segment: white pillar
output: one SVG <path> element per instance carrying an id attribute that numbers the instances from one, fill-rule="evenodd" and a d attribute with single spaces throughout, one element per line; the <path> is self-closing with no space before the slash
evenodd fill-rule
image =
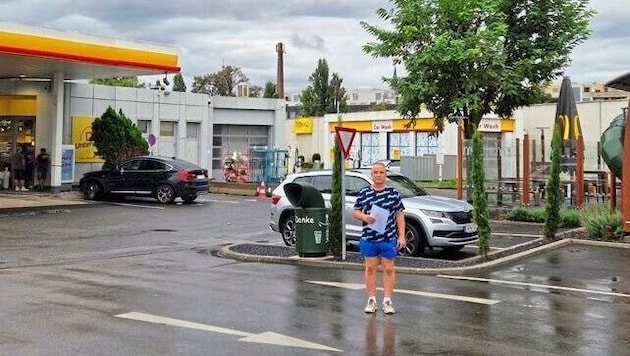
<path id="1" fill-rule="evenodd" d="M 61 188 L 62 156 L 63 134 L 64 99 L 64 72 L 59 72 L 54 74 L 52 82 L 52 101 L 51 126 L 51 170 L 50 174 L 51 180 L 51 192 L 59 192 Z"/>

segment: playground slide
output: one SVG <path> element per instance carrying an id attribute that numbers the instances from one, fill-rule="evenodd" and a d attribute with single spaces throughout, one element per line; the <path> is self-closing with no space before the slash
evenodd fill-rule
<path id="1" fill-rule="evenodd" d="M 625 119 L 624 114 L 621 114 L 612 120 L 609 126 L 602 134 L 600 139 L 601 145 L 601 151 L 602 157 L 612 172 L 617 178 L 621 179 L 623 159 L 623 146 L 625 123 Z"/>

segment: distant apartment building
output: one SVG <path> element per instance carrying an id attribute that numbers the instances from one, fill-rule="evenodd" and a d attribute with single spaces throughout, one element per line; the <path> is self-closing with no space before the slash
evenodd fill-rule
<path id="1" fill-rule="evenodd" d="M 388 89 L 351 89 L 346 92 L 347 105 L 349 106 L 351 112 L 371 111 L 375 105 L 383 105 L 390 109 L 394 109 L 394 107 L 398 102 L 395 91 Z M 295 93 L 288 92 L 286 95 L 288 110 L 288 118 L 295 118 L 299 113 L 301 104 L 299 92 Z"/>
<path id="2" fill-rule="evenodd" d="M 607 87 L 602 83 L 595 83 L 581 84 L 576 82 L 572 82 L 572 87 L 575 100 L 579 102 L 600 101 L 626 99 L 628 98 L 628 93 L 617 89 Z M 561 83 L 553 83 L 546 87 L 545 92 L 555 99 L 557 99 L 559 95 Z"/>

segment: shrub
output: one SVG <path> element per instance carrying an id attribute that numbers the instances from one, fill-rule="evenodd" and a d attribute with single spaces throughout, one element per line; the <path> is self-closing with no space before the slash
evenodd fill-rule
<path id="1" fill-rule="evenodd" d="M 507 220 L 528 222 L 543 223 L 546 221 L 546 208 L 533 208 L 517 207 L 510 211 L 506 216 Z M 580 211 L 572 209 L 563 209 L 559 211 L 560 221 L 560 227 L 573 228 L 581 226 Z"/>
<path id="2" fill-rule="evenodd" d="M 312 156 L 311 162 L 320 161 L 321 163 L 321 155 L 318 153 L 313 153 Z"/>
<path id="3" fill-rule="evenodd" d="M 574 228 L 582 226 L 580 216 L 580 211 L 573 209 L 561 209 L 560 212 L 561 227 Z"/>
<path id="4" fill-rule="evenodd" d="M 600 240 L 619 240 L 623 235 L 623 220 L 621 214 L 617 211 L 612 211 L 604 204 L 587 204 L 584 208 L 580 210 L 579 216 L 582 224 L 586 229 L 589 238 Z"/>

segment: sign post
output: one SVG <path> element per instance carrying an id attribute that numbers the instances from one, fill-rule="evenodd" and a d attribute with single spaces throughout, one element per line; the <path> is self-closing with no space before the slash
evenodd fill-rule
<path id="1" fill-rule="evenodd" d="M 346 226 L 345 222 L 346 198 L 345 175 L 345 161 L 349 154 L 352 143 L 356 134 L 356 129 L 340 127 L 335 127 L 336 137 L 341 149 L 341 183 L 342 205 L 341 215 L 342 235 L 342 260 L 346 260 Z"/>
<path id="2" fill-rule="evenodd" d="M 157 136 L 154 134 L 152 133 L 148 135 L 148 142 L 151 148 L 151 150 L 150 152 L 152 156 L 154 152 L 154 147 L 157 141 Z"/>

